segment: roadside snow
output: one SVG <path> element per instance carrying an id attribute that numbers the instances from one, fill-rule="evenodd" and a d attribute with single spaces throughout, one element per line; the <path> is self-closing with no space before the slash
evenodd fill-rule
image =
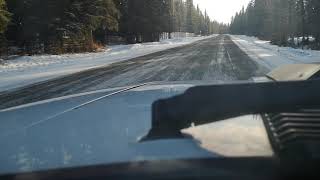
<path id="1" fill-rule="evenodd" d="M 67 54 L 63 55 L 49 55 L 27 56 L 20 57 L 14 60 L 7 61 L 3 64 L 0 64 L 0 91 L 3 91 L 28 85 L 35 83 L 78 72 L 89 69 L 107 65 L 113 63 L 127 60 L 133 58 L 172 48 L 192 43 L 196 41 L 212 37 L 211 35 L 206 37 L 196 37 L 180 38 L 167 40 L 163 40 L 160 42 L 146 43 L 130 45 L 118 45 L 112 46 L 104 52 L 94 53 Z"/>
<path id="2" fill-rule="evenodd" d="M 242 35 L 231 35 L 232 40 L 246 53 L 254 60 L 261 65 L 265 67 L 270 71 L 282 65 L 289 64 L 299 64 L 320 63 L 320 51 L 308 50 L 296 49 L 289 47 L 280 47 L 275 45 L 271 45 L 269 41 L 260 40 L 254 37 L 250 37 Z"/>

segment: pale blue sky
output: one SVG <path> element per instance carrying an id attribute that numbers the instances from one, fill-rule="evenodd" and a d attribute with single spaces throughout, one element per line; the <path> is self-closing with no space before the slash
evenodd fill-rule
<path id="1" fill-rule="evenodd" d="M 231 19 L 231 18 L 236 12 L 241 10 L 242 6 L 247 6 L 250 0 L 194 0 L 194 4 L 199 4 L 200 8 L 204 11 L 206 8 L 207 10 L 207 12 L 211 19 L 217 20 L 219 22 L 229 23 Z"/>

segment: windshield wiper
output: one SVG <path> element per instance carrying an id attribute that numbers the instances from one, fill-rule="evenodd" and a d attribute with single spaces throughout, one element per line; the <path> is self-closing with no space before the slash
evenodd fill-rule
<path id="1" fill-rule="evenodd" d="M 320 80 L 310 80 L 306 81 L 282 82 L 248 83 L 192 87 L 182 94 L 171 98 L 158 100 L 152 104 L 152 127 L 148 134 L 141 141 L 177 138 L 183 136 L 180 131 L 191 126 L 191 124 L 198 125 L 202 125 L 244 115 L 253 114 L 263 114 L 301 111 L 303 109 L 320 109 Z M 303 129 L 294 129 L 286 131 L 287 134 L 293 133 L 292 137 L 297 137 L 295 133 L 301 131 L 298 135 L 302 137 L 305 135 L 312 137 L 319 144 L 314 147 L 320 147 L 320 127 L 309 123 L 306 131 Z M 300 120 L 298 125 L 304 127 L 304 117 L 299 116 Z M 268 134 L 276 131 L 270 126 L 266 126 Z M 316 117 L 312 120 L 320 123 L 319 116 L 309 116 Z M 276 123 L 281 123 L 282 119 L 278 118 L 279 122 Z M 287 126 L 282 126 L 283 130 Z M 274 138 L 272 134 L 269 138 Z M 274 139 L 269 140 L 273 143 Z"/>

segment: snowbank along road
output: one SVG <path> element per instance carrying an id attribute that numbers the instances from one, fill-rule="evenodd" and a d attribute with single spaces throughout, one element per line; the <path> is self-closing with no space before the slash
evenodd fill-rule
<path id="1" fill-rule="evenodd" d="M 155 53 L 125 61 L 112 64 L 107 66 L 89 70 L 48 81 L 35 84 L 14 90 L 0 93 L 0 109 L 2 109 L 41 100 L 94 90 L 131 85 L 147 82 L 158 81 L 178 81 L 201 80 L 219 80 L 223 81 L 236 80 L 246 80 L 254 76 L 259 76 L 264 74 L 266 70 L 253 61 L 233 42 L 229 36 L 225 35 L 219 35 L 219 36 L 203 40 L 187 45 Z"/>

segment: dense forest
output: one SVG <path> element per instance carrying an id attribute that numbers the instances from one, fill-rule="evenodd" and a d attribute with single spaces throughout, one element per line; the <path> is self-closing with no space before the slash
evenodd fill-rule
<path id="1" fill-rule="evenodd" d="M 269 40 L 274 44 L 282 46 L 304 47 L 307 46 L 313 49 L 320 49 L 320 0 L 251 0 L 246 9 L 244 8 L 233 17 L 230 27 L 230 32 L 234 34 L 241 34 L 253 36 L 256 36 L 262 39 Z M 297 40 L 298 37 L 302 40 Z"/>
<path id="2" fill-rule="evenodd" d="M 207 14 L 194 5 L 193 0 L 91 0 L 0 0 L 0 33 L 2 52 L 7 51 L 12 47 L 17 47 L 27 54 L 46 53 L 50 53 L 55 54 L 59 53 L 92 51 L 108 43 L 110 37 L 121 37 L 127 43 L 159 41 L 160 35 L 166 32 L 170 39 L 170 33 L 175 32 L 186 32 L 193 33 L 197 35 L 208 35 L 214 33 L 218 33 L 226 30 L 227 26 L 211 20 Z"/>

